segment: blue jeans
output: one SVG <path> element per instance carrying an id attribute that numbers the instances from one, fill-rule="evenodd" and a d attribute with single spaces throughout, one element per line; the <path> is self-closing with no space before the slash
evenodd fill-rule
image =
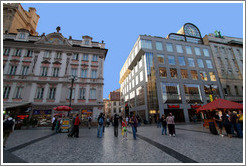
<path id="1" fill-rule="evenodd" d="M 165 130 L 165 135 L 167 135 L 167 127 L 165 126 L 163 127 L 162 128 L 162 136 L 164 133 Z"/>
<path id="2" fill-rule="evenodd" d="M 132 126 L 133 137 L 136 141 L 136 127 Z"/>
<path id="3" fill-rule="evenodd" d="M 97 137 L 101 138 L 102 137 L 103 125 L 98 125 L 98 128 Z"/>

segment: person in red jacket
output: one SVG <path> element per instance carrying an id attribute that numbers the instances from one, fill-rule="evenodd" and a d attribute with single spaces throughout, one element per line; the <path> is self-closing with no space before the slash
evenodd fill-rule
<path id="1" fill-rule="evenodd" d="M 80 123 L 79 114 L 77 114 L 75 120 L 74 125 L 74 129 L 70 136 L 71 137 L 73 137 L 73 134 L 77 139 L 79 136 L 79 125 Z"/>

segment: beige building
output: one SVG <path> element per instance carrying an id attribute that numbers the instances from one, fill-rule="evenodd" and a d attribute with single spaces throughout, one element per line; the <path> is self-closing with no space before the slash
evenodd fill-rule
<path id="1" fill-rule="evenodd" d="M 104 66 L 104 62 L 108 50 L 105 47 L 105 43 L 93 42 L 92 37 L 84 36 L 79 40 L 72 39 L 72 36 L 68 39 L 63 36 L 58 27 L 56 32 L 40 36 L 31 36 L 29 31 L 21 29 L 17 34 L 3 34 L 3 54 L 2 58 L 3 66 L 3 102 L 4 110 L 18 116 L 35 116 L 44 123 L 48 124 L 51 118 L 55 113 L 53 108 L 57 106 L 64 105 L 69 106 L 70 102 L 70 93 L 71 95 L 71 104 L 73 109 L 69 115 L 80 114 L 83 119 L 87 119 L 87 115 L 92 115 L 94 121 L 103 110 L 103 93 L 104 77 L 103 72 Z M 74 84 L 72 85 L 71 77 L 74 78 Z M 72 94 L 70 92 L 72 88 Z"/>
<path id="2" fill-rule="evenodd" d="M 38 34 L 36 31 L 38 23 L 40 16 L 36 14 L 36 9 L 31 7 L 30 6 L 29 11 L 24 10 L 20 3 L 4 3 L 3 6 L 3 32 L 13 33 L 17 33 L 18 31 L 18 29 L 25 29 L 29 31 L 30 33 L 30 35 L 37 36 Z"/>
<path id="3" fill-rule="evenodd" d="M 207 35 L 203 38 L 204 42 L 205 45 L 209 45 L 211 49 L 213 57 L 221 84 L 223 89 L 223 92 L 225 99 L 236 102 L 243 103 L 243 40 L 242 38 L 238 38 L 225 36 L 221 36 L 218 32 L 218 34 L 211 34 Z"/>
<path id="4" fill-rule="evenodd" d="M 121 116 L 122 114 L 121 106 L 120 101 L 120 89 L 115 90 L 117 91 L 110 92 L 109 97 L 108 95 L 109 99 L 104 99 L 104 111 L 105 115 L 111 117 L 115 115 L 113 114 L 117 114 Z"/>

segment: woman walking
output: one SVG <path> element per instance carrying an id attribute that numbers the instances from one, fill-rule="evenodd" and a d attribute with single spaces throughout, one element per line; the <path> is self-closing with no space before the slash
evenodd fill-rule
<path id="1" fill-rule="evenodd" d="M 169 114 L 166 119 L 166 120 L 168 127 L 169 132 L 169 136 L 171 136 L 175 137 L 175 126 L 174 117 L 171 112 L 170 114 L 169 112 Z"/>

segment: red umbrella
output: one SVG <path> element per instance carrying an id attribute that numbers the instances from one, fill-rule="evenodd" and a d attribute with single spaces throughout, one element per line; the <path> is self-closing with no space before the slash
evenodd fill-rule
<path id="1" fill-rule="evenodd" d="M 53 110 L 60 111 L 71 111 L 73 109 L 71 107 L 67 106 L 60 106 L 53 108 Z"/>
<path id="2" fill-rule="evenodd" d="M 233 102 L 223 99 L 218 99 L 214 100 L 214 101 L 203 106 L 197 109 L 196 109 L 199 113 L 199 111 L 208 110 L 223 109 L 243 109 L 243 104 L 238 104 L 240 103 Z"/>

